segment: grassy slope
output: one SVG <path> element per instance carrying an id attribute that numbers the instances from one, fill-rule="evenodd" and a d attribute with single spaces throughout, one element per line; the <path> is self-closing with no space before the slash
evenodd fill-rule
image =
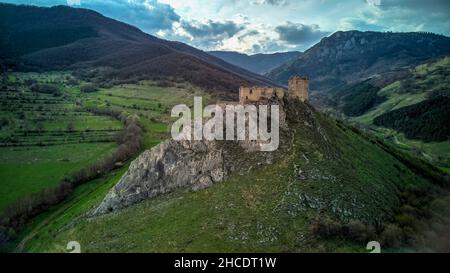
<path id="1" fill-rule="evenodd" d="M 120 178 L 128 168 L 128 164 L 125 166 L 112 172 L 105 177 L 94 180 L 82 185 L 75 189 L 74 193 L 66 200 L 60 204 L 51 208 L 46 212 L 38 216 L 30 222 L 14 241 L 9 243 L 3 250 L 9 252 L 17 251 L 22 252 L 30 239 L 40 240 L 41 234 L 46 233 L 48 234 L 56 231 L 64 227 L 69 222 L 75 221 L 86 211 L 102 200 L 103 196 L 107 193 L 112 186 L 117 183 Z M 49 239 L 44 236 L 42 239 L 46 240 Z"/>
<path id="2" fill-rule="evenodd" d="M 0 148 L 0 179 L 1 183 L 0 192 L 0 210 L 9 204 L 20 198 L 25 197 L 31 193 L 37 192 L 45 188 L 56 185 L 66 174 L 77 171 L 101 158 L 115 149 L 116 145 L 113 143 L 87 143 L 83 144 L 72 144 L 41 147 L 8 147 Z"/>
<path id="3" fill-rule="evenodd" d="M 211 100 L 211 96 L 198 88 L 186 83 L 177 85 L 172 87 L 159 87 L 154 82 L 144 81 L 138 84 L 125 84 L 107 89 L 101 89 L 97 92 L 83 95 L 86 105 L 96 105 L 102 107 L 109 106 L 124 111 L 138 114 L 143 125 L 146 130 L 144 138 L 144 148 L 150 148 L 157 144 L 168 136 L 169 130 L 167 127 L 170 121 L 170 112 L 173 106 L 180 104 L 185 104 L 191 107 L 193 104 L 194 96 L 202 96 L 205 104 Z"/>
<path id="4" fill-rule="evenodd" d="M 114 214 L 92 219 L 79 218 L 75 222 L 67 217 L 55 227 L 53 223 L 41 231 L 26 246 L 26 251 L 35 252 L 45 251 L 64 252 L 67 241 L 76 240 L 80 242 L 83 252 L 161 252 L 184 251 L 190 252 L 227 251 L 237 252 L 258 251 L 264 252 L 279 251 L 365 251 L 365 246 L 353 244 L 343 240 L 327 241 L 313 239 L 309 229 L 309 222 L 319 213 L 331 214 L 342 219 L 358 218 L 370 222 L 376 222 L 388 214 L 398 202 L 396 195 L 399 188 L 407 184 L 420 184 L 424 183 L 399 162 L 379 148 L 345 127 L 340 128 L 334 121 L 319 115 L 318 120 L 336 150 L 330 151 L 320 139 L 319 135 L 301 122 L 292 139 L 292 143 L 279 160 L 272 165 L 251 170 L 247 175 L 235 175 L 226 181 L 204 190 L 196 192 L 179 191 L 147 201 Z M 297 175 L 300 168 L 306 176 L 306 180 L 298 180 Z M 92 202 L 87 197 L 79 202 Z"/>
<path id="5" fill-rule="evenodd" d="M 69 74 L 57 72 L 47 73 L 9 73 L 8 78 L 8 86 L 15 86 L 19 92 L 13 91 L 0 94 L 8 98 L 6 106 L 13 110 L 9 112 L 3 106 L 0 115 L 11 116 L 19 121 L 19 126 L 26 123 L 23 128 L 34 129 L 37 121 L 33 119 L 42 112 L 51 112 L 51 115 L 44 115 L 43 124 L 44 134 L 36 137 L 32 135 L 23 136 L 23 140 L 29 142 L 32 146 L 7 147 L 1 148 L 0 180 L 2 183 L 0 188 L 1 206 L 5 206 L 16 199 L 57 183 L 62 176 L 100 159 L 116 147 L 115 143 L 87 143 L 65 144 L 69 136 L 78 140 L 81 132 L 100 130 L 109 130 L 118 131 L 122 126 L 120 122 L 103 116 L 98 116 L 85 112 L 74 112 L 75 103 L 88 106 L 107 107 L 139 115 L 145 130 L 144 141 L 144 148 L 150 148 L 157 144 L 168 136 L 169 110 L 175 105 L 184 103 L 192 106 L 194 94 L 203 97 L 205 105 L 212 99 L 210 95 L 188 84 L 179 83 L 172 87 L 160 87 L 152 82 L 142 82 L 138 84 L 126 84 L 107 89 L 101 89 L 94 93 L 84 94 L 80 92 L 80 86 L 66 86 L 65 81 Z M 64 203 L 39 216 L 20 234 L 19 239 L 10 246 L 12 251 L 24 238 L 35 238 L 35 234 L 46 228 L 49 222 L 51 228 L 61 222 L 65 224 L 88 209 L 92 203 L 99 202 L 110 188 L 116 183 L 126 168 L 122 169 L 105 178 L 92 181 L 76 189 L 75 193 Z M 57 84 L 63 91 L 64 97 L 55 97 L 45 94 L 32 94 L 21 85 L 25 79 L 33 79 L 43 83 L 51 82 Z M 63 132 L 63 136 L 52 137 L 59 144 L 44 147 L 36 146 L 35 142 L 43 139 L 48 132 L 58 132 L 65 130 L 69 121 L 73 123 L 75 132 Z M 26 119 L 19 120 L 15 108 L 26 109 Z M 2 128 L 0 138 L 13 133 L 15 128 Z M 27 102 L 26 107 L 17 107 L 17 102 L 22 103 Z M 41 104 L 43 109 L 37 110 Z"/>
<path id="6" fill-rule="evenodd" d="M 76 107 L 74 96 L 76 89 L 65 84 L 67 73 L 54 72 L 41 74 L 35 73 L 9 73 L 7 81 L 2 83 L 8 88 L 0 91 L 1 100 L 0 117 L 10 120 L 9 125 L 1 128 L 0 137 L 0 144 L 7 147 L 0 147 L 0 211 L 16 200 L 55 185 L 67 174 L 81 169 L 95 162 L 113 151 L 118 146 L 115 142 L 116 134 L 122 127 L 121 122 L 111 118 L 78 111 Z M 62 92 L 62 96 L 55 96 L 48 94 L 30 92 L 25 82 L 32 79 L 40 83 L 51 83 L 58 86 Z M 67 132 L 69 122 L 73 125 L 73 132 Z M 9 147 L 13 144 L 17 147 Z"/>
<path id="7" fill-rule="evenodd" d="M 0 110 L 0 117 L 6 117 L 14 121 L 12 126 L 1 128 L 0 139 L 12 138 L 18 141 L 19 147 L 8 147 L 0 148 L 0 210 L 17 199 L 58 183 L 63 176 L 101 159 L 116 148 L 115 139 L 122 126 L 121 122 L 108 117 L 95 115 L 77 110 L 77 104 L 81 105 L 113 108 L 122 111 L 138 114 L 145 129 L 144 148 L 150 148 L 157 144 L 168 135 L 169 110 L 175 105 L 182 103 L 193 104 L 193 95 L 202 95 L 207 102 L 211 97 L 195 87 L 181 83 L 173 87 L 160 87 L 151 82 L 118 86 L 108 89 L 101 89 L 97 92 L 86 94 L 80 92 L 81 83 L 76 86 L 66 85 L 66 78 L 71 74 L 60 72 L 49 72 L 47 73 L 8 73 L 6 85 L 12 90 L 0 92 L 2 103 Z M 47 94 L 30 92 L 23 81 L 32 79 L 42 83 L 51 83 L 59 86 L 64 96 L 57 97 Z M 36 130 L 39 125 L 43 131 L 23 134 L 22 131 Z M 69 123 L 73 124 L 73 132 L 66 132 Z M 43 143 L 50 146 L 37 146 Z M 24 118 L 19 117 L 24 112 Z"/>
<path id="8" fill-rule="evenodd" d="M 436 90 L 444 90 L 448 87 L 449 79 L 447 74 L 441 72 L 447 70 L 450 66 L 450 57 L 446 57 L 434 63 L 421 65 L 416 67 L 413 73 L 413 80 L 418 88 L 412 92 L 402 92 L 401 83 L 397 81 L 385 87 L 379 91 L 379 95 L 387 97 L 388 99 L 365 114 L 351 119 L 356 123 L 370 126 L 370 130 L 377 135 L 394 144 L 399 148 L 425 159 L 435 164 L 448 173 L 450 169 L 450 141 L 425 143 L 420 141 L 405 138 L 404 134 L 389 129 L 372 126 L 374 118 L 390 111 L 421 102 L 427 99 L 427 95 Z"/>
<path id="9" fill-rule="evenodd" d="M 389 98 L 384 102 L 365 114 L 353 119 L 360 123 L 369 125 L 372 124 L 374 118 L 384 113 L 407 106 L 418 103 L 426 99 L 428 94 L 434 91 L 439 90 L 448 89 L 449 78 L 445 71 L 450 67 L 450 57 L 447 57 L 433 63 L 420 65 L 415 68 L 412 74 L 411 79 L 413 82 L 411 90 L 402 90 L 402 85 L 400 81 L 397 81 L 381 89 L 378 94 L 382 96 Z"/>
<path id="10" fill-rule="evenodd" d="M 384 113 L 404 107 L 418 103 L 426 99 L 426 92 L 416 93 L 418 94 L 402 93 L 404 94 L 398 93 L 400 86 L 400 82 L 395 82 L 380 90 L 378 94 L 381 96 L 384 96 L 388 98 L 387 100 L 365 114 L 354 118 L 354 120 L 360 123 L 365 124 L 372 124 L 374 118 Z"/>

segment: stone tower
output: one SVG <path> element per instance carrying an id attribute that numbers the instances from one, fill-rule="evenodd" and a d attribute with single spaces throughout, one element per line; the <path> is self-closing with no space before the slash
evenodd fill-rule
<path id="1" fill-rule="evenodd" d="M 289 98 L 298 99 L 304 102 L 309 100 L 309 82 L 307 78 L 298 76 L 294 76 L 289 79 L 288 90 L 288 94 Z"/>

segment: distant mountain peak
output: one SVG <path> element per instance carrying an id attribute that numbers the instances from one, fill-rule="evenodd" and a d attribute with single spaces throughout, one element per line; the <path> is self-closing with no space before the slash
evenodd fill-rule
<path id="1" fill-rule="evenodd" d="M 284 82 L 291 76 L 297 74 L 306 75 L 312 80 L 312 88 L 316 90 L 325 90 L 345 82 L 349 82 L 400 69 L 411 67 L 430 59 L 450 54 L 450 38 L 445 36 L 431 33 L 417 32 L 402 33 L 384 32 L 339 31 L 325 38 L 309 49 L 295 61 L 281 66 L 271 71 L 268 76 L 279 82 Z"/>
<path id="2" fill-rule="evenodd" d="M 238 52 L 230 51 L 211 51 L 208 53 L 223 60 L 234 65 L 238 66 L 258 74 L 264 74 L 281 65 L 291 61 L 297 58 L 303 54 L 297 51 L 270 53 L 247 54 Z"/>

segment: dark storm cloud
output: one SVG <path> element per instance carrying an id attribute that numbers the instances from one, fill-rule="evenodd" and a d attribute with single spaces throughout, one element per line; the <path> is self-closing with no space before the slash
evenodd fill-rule
<path id="1" fill-rule="evenodd" d="M 316 42 L 329 33 L 327 32 L 321 31 L 318 25 L 308 25 L 297 23 L 287 22 L 286 24 L 275 27 L 275 31 L 279 34 L 279 39 L 289 44 L 310 44 Z"/>
<path id="2" fill-rule="evenodd" d="M 350 19 L 346 21 L 352 25 L 354 29 L 368 31 L 378 31 L 380 32 L 388 30 L 384 27 L 376 24 L 373 24 L 361 19 Z"/>
<path id="3" fill-rule="evenodd" d="M 402 30 L 411 31 L 418 31 L 416 30 L 429 31 L 448 35 L 450 32 L 450 24 L 449 20 L 450 8 L 450 0 L 370 0 L 366 1 L 379 8 L 382 13 L 383 21 L 379 21 L 387 28 L 394 28 L 399 25 L 403 26 Z"/>
<path id="4" fill-rule="evenodd" d="M 245 38 L 258 35 L 260 34 L 260 32 L 256 30 L 252 30 L 250 31 L 249 31 L 243 34 L 238 37 L 238 40 L 243 41 Z"/>
<path id="5" fill-rule="evenodd" d="M 96 10 L 104 15 L 136 26 L 149 33 L 154 33 L 160 30 L 171 29 L 174 22 L 180 21 L 180 17 L 171 6 L 157 1 L 158 0 L 89 0 L 91 1 L 81 0 L 80 5 L 76 5 L 76 7 L 86 8 Z M 42 6 L 67 5 L 67 1 L 57 0 L 2 0 L 6 2 L 18 4 L 29 4 Z"/>
<path id="6" fill-rule="evenodd" d="M 224 41 L 236 35 L 241 31 L 245 29 L 245 25 L 238 24 L 232 21 L 215 21 L 209 20 L 205 22 L 181 20 L 179 26 L 186 34 L 178 33 L 179 34 L 171 33 L 167 33 L 166 38 L 174 40 L 178 40 L 206 50 L 212 50 L 222 46 Z"/>
<path id="7" fill-rule="evenodd" d="M 182 28 L 194 38 L 211 37 L 221 37 L 226 38 L 233 37 L 237 33 L 245 28 L 245 27 L 236 23 L 232 21 L 217 22 L 209 20 L 205 23 L 201 23 L 197 21 L 183 21 L 181 24 Z"/>

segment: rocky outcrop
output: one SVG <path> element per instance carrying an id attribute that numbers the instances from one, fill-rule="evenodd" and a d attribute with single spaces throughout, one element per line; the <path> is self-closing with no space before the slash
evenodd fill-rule
<path id="1" fill-rule="evenodd" d="M 193 142 L 185 141 L 178 142 L 170 140 L 163 143 L 145 152 L 134 161 L 127 172 L 118 183 L 107 195 L 99 207 L 92 212 L 92 215 L 104 214 L 161 194 L 167 193 L 181 187 L 188 188 L 195 190 L 201 189 L 223 180 L 226 175 L 223 153 L 218 142 L 196 141 Z"/>
<path id="2" fill-rule="evenodd" d="M 283 149 L 292 141 L 288 125 L 287 111 L 290 111 L 290 122 L 304 122 L 317 129 L 314 120 L 312 111 L 309 106 L 300 102 L 292 103 L 287 103 L 287 100 L 279 101 L 280 105 L 280 148 L 274 152 L 261 152 L 259 148 L 262 142 L 258 141 L 179 141 L 169 140 L 143 153 L 130 165 L 129 169 L 108 194 L 97 208 L 90 212 L 91 217 L 111 212 L 180 188 L 195 190 L 203 189 L 224 180 L 230 175 L 243 175 L 256 166 L 270 165 L 278 158 L 283 156 Z"/>

